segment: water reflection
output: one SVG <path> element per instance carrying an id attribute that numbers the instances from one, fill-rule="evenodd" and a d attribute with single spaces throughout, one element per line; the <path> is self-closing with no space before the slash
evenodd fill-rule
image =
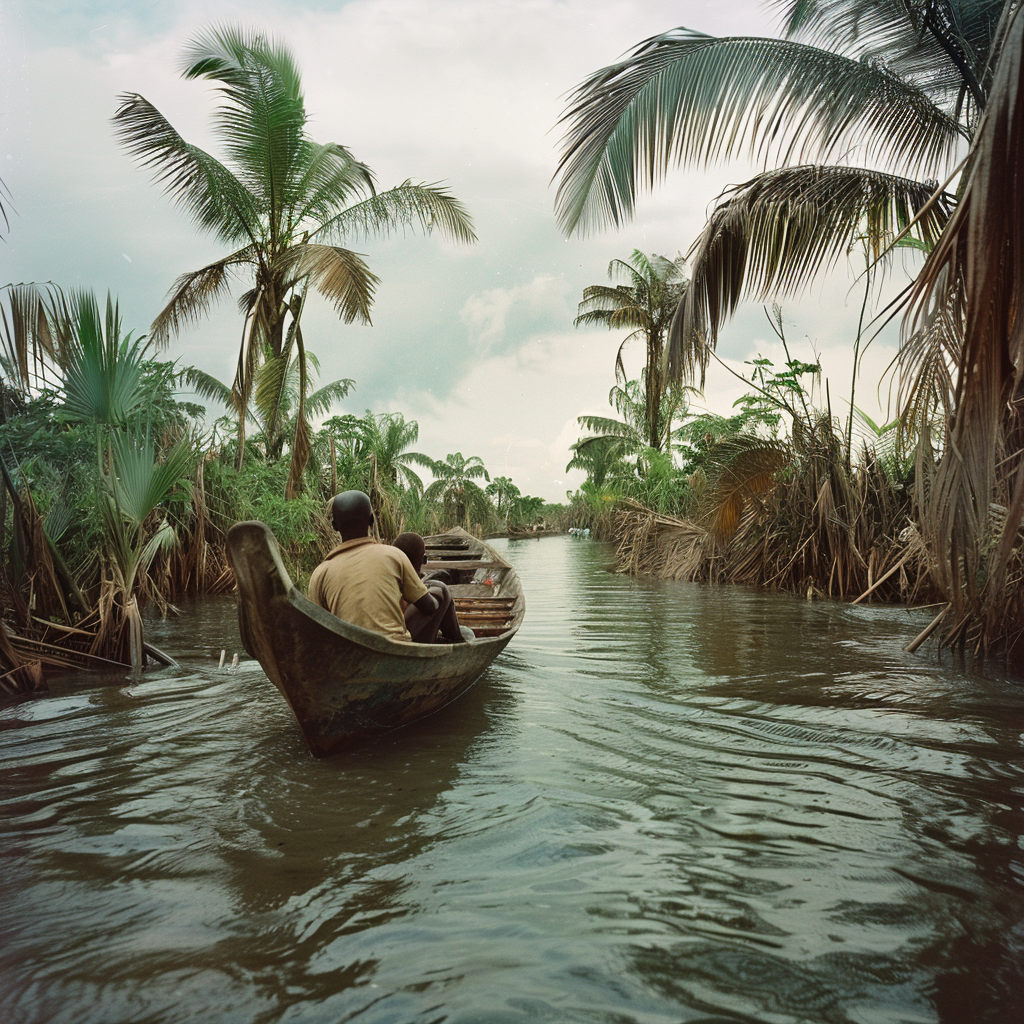
<path id="1" fill-rule="evenodd" d="M 1024 1014 L 1023 704 L 1013 683 L 972 679 L 905 654 L 906 613 L 816 604 L 752 592 L 629 580 L 608 573 L 602 546 L 559 538 L 507 543 L 527 588 L 528 612 L 521 634 L 474 692 L 432 720 L 324 762 L 310 758 L 284 702 L 250 661 L 233 673 L 217 670 L 220 649 L 240 650 L 230 601 L 203 602 L 156 632 L 183 667 L 134 686 L 82 691 L 71 681 L 55 697 L 0 709 L 4 889 L 0 1003 L 13 1021 L 396 1021 L 777 1022 L 1016 1021 Z"/>

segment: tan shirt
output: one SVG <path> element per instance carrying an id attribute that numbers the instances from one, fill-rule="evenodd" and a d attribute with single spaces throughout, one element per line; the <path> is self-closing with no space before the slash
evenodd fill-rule
<path id="1" fill-rule="evenodd" d="M 427 588 L 413 568 L 407 556 L 397 548 L 377 543 L 370 537 L 351 539 L 336 547 L 311 575 L 308 590 L 309 598 L 342 620 L 377 632 L 392 640 L 411 642 L 400 603 L 402 597 L 412 604 L 428 593 Z"/>

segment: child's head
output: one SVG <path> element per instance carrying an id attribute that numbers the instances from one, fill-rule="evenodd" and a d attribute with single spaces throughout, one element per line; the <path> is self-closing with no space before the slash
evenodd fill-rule
<path id="1" fill-rule="evenodd" d="M 406 532 L 397 537 L 393 545 L 407 555 L 414 569 L 418 573 L 421 569 L 425 554 L 425 543 L 422 536 L 413 532 Z"/>

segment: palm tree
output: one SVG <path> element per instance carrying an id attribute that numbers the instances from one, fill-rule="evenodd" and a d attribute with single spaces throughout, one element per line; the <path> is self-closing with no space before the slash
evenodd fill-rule
<path id="1" fill-rule="evenodd" d="M 780 164 L 727 191 L 689 254 L 691 282 L 674 320 L 669 345 L 673 374 L 690 379 L 701 376 L 721 326 L 743 298 L 795 292 L 844 255 L 858 235 L 865 235 L 874 260 L 904 231 L 929 248 L 936 241 L 956 202 L 946 191 L 959 150 L 974 133 L 989 93 L 997 24 L 1007 0 L 783 0 L 784 38 L 712 37 L 682 27 L 644 41 L 622 61 L 593 74 L 579 86 L 563 119 L 567 127 L 556 205 L 561 225 L 568 232 L 621 223 L 632 215 L 638 191 L 660 179 L 672 164 L 703 164 L 742 154 Z M 942 187 L 931 178 L 939 174 L 948 179 Z"/>
<path id="2" fill-rule="evenodd" d="M 435 479 L 425 491 L 425 497 L 439 501 L 452 512 L 456 521 L 465 523 L 468 529 L 470 512 L 474 510 L 479 514 L 485 513 L 489 504 L 485 493 L 474 481 L 481 478 L 490 482 L 490 477 L 481 459 L 477 456 L 464 457 L 460 452 L 446 455 L 445 460 L 431 460 L 428 467 Z"/>
<path id="3" fill-rule="evenodd" d="M 313 352 L 306 351 L 307 372 L 302 374 L 297 355 L 292 357 L 284 371 L 284 379 L 280 380 L 280 363 L 269 358 L 257 368 L 253 390 L 253 401 L 244 411 L 247 418 L 259 431 L 265 459 L 272 460 L 280 458 L 289 426 L 294 430 L 294 422 L 290 422 L 288 415 L 302 403 L 308 416 L 325 415 L 334 403 L 347 397 L 356 382 L 346 378 L 330 382 L 312 392 L 308 392 L 319 369 L 319 361 Z M 209 374 L 194 367 L 186 367 L 180 374 L 180 379 L 201 397 L 221 403 L 238 414 L 242 411 L 235 404 L 237 394 L 233 388 Z M 307 394 L 300 398 L 300 387 L 307 389 Z"/>
<path id="4" fill-rule="evenodd" d="M 643 371 L 639 380 L 631 380 L 611 388 L 608 401 L 621 418 L 598 416 L 578 416 L 580 426 L 591 432 L 590 436 L 582 438 L 571 446 L 574 455 L 566 470 L 576 468 L 600 475 L 594 482 L 600 486 L 606 477 L 616 475 L 615 466 L 633 459 L 635 471 L 643 475 L 652 458 L 651 453 L 671 455 L 673 440 L 676 434 L 673 424 L 685 416 L 687 388 L 676 385 L 668 385 L 652 418 L 646 403 L 647 389 Z M 658 446 L 648 444 L 648 429 L 653 417 Z"/>
<path id="5" fill-rule="evenodd" d="M 673 316 L 685 292 L 684 262 L 681 256 L 673 261 L 658 255 L 648 256 L 636 249 L 628 261 L 614 260 L 609 264 L 608 275 L 611 280 L 623 279 L 627 282 L 616 286 L 594 285 L 585 288 L 574 325 L 597 323 L 612 329 L 633 328 L 620 346 L 616 358 L 616 379 L 621 382 L 626 378 L 622 355 L 624 347 L 634 339 L 643 338 L 646 345 L 645 379 L 646 383 L 647 445 L 659 451 L 664 440 L 657 421 L 665 386 L 665 377 L 663 365 L 664 343 Z"/>
<path id="6" fill-rule="evenodd" d="M 503 521 L 507 522 L 517 507 L 517 503 L 521 496 L 521 491 L 509 477 L 501 476 L 493 479 L 485 489 L 485 493 L 494 499 L 497 515 Z"/>
<path id="7" fill-rule="evenodd" d="M 318 434 L 321 464 L 325 443 L 331 453 L 332 471 L 332 493 L 343 479 L 347 487 L 362 489 L 369 495 L 381 534 L 392 538 L 399 532 L 403 516 L 403 502 L 408 493 L 421 494 L 424 486 L 413 465 L 428 467 L 433 462 L 427 455 L 408 450 L 419 438 L 419 424 L 414 420 L 406 421 L 402 413 L 375 414 L 367 410 L 363 417 L 348 415 L 331 417 Z"/>
<path id="8" fill-rule="evenodd" d="M 369 321 L 376 279 L 361 256 L 337 243 L 347 239 L 385 236 L 413 224 L 463 242 L 475 241 L 471 220 L 463 205 L 442 187 L 407 182 L 378 194 L 370 169 L 338 143 L 315 143 L 306 131 L 307 119 L 299 71 L 289 50 L 260 33 L 224 26 L 200 33 L 188 44 L 181 70 L 187 79 L 204 78 L 217 84 L 222 102 L 214 117 L 213 130 L 226 155 L 223 162 L 183 139 L 162 114 L 139 93 L 123 93 L 113 121 L 121 143 L 147 168 L 202 229 L 212 233 L 232 251 L 215 262 L 177 278 L 167 303 L 152 325 L 151 336 L 158 345 L 206 313 L 215 301 L 227 293 L 234 275 L 243 275 L 251 285 L 238 300 L 244 319 L 233 392 L 239 430 L 239 465 L 244 456 L 245 417 L 261 363 L 268 363 L 281 389 L 294 356 L 300 377 L 287 495 L 297 491 L 309 449 L 309 428 L 305 403 L 307 364 L 301 321 L 310 287 L 330 301 L 343 322 Z"/>

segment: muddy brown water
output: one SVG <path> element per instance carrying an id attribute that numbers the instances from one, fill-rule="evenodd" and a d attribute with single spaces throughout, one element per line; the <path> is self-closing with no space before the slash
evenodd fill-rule
<path id="1" fill-rule="evenodd" d="M 529 600 L 519 636 L 470 695 L 422 725 L 320 763 L 308 755 L 288 710 L 256 664 L 244 659 L 235 672 L 218 669 L 219 649 L 240 650 L 231 601 L 209 600 L 188 608 L 182 620 L 153 626 L 153 637 L 182 662 L 137 684 L 87 689 L 68 679 L 48 698 L 0 707 L 0 886 L 0 1021 L 10 1022 L 395 1022 L 650 1024 L 737 1022 L 856 1024 L 1024 1021 L 1024 687 L 1014 681 L 983 679 L 901 650 L 921 621 L 903 611 L 854 608 L 741 590 L 630 580 L 606 572 L 609 551 L 594 542 L 547 539 L 499 542 L 520 571 Z"/>

